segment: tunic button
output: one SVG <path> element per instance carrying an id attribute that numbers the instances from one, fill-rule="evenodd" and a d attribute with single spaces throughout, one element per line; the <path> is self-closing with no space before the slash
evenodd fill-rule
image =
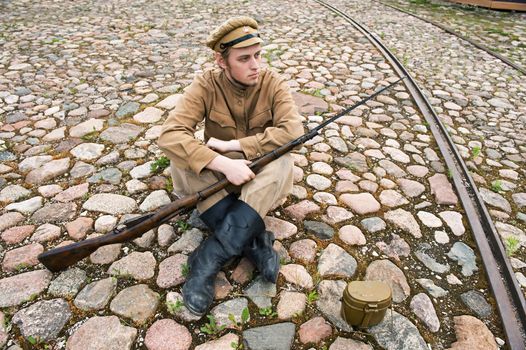
<path id="1" fill-rule="evenodd" d="M 258 158 L 259 157 L 261 156 L 261 153 L 258 153 L 256 154 Z"/>
<path id="2" fill-rule="evenodd" d="M 241 105 L 242 103 L 239 99 L 238 101 L 238 105 Z"/>

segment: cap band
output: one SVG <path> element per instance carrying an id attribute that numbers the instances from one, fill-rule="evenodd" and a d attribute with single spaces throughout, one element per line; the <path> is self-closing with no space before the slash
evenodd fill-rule
<path id="1" fill-rule="evenodd" d="M 227 49 L 227 48 L 235 45 L 239 43 L 247 40 L 254 37 L 260 37 L 259 33 L 255 33 L 251 34 L 248 34 L 236 39 L 225 43 L 221 43 L 220 45 L 220 49 L 223 50 Z"/>

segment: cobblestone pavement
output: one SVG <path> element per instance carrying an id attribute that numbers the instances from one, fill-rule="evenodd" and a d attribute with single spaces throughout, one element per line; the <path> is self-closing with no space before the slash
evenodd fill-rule
<path id="1" fill-rule="evenodd" d="M 167 3 L 155 0 L 95 2 L 81 1 L 1 2 L 0 105 L 0 238 L 0 345 L 13 350 L 25 346 L 41 348 L 96 349 L 233 349 L 244 340 L 251 349 L 429 349 L 465 349 L 468 345 L 491 349 L 504 344 L 501 327 L 474 244 L 435 141 L 402 85 L 324 129 L 323 133 L 295 153 L 295 187 L 289 199 L 265 218 L 267 228 L 275 233 L 283 265 L 277 285 L 262 282 L 246 260 L 236 261 L 217 276 L 216 299 L 209 318 L 197 320 L 182 306 L 180 290 L 184 282 L 186 258 L 207 232 L 195 215 L 148 232 L 133 242 L 104 247 L 63 273 L 49 273 L 35 258 L 43 250 L 106 233 L 121 221 L 169 202 L 170 177 L 155 142 L 164 119 L 196 72 L 212 67 L 211 56 L 202 44 L 210 29 L 231 15 L 252 15 L 260 22 L 265 43 L 264 61 L 287 78 L 308 129 L 320 123 L 324 111 L 334 112 L 357 101 L 394 79 L 394 72 L 373 46 L 345 22 L 312 1 L 224 2 L 202 1 Z M 407 66 L 430 94 L 431 99 L 473 171 L 500 230 L 513 251 L 518 280 L 524 280 L 525 225 L 524 144 L 524 83 L 519 75 L 491 57 L 426 24 L 377 4 L 335 3 L 378 33 L 382 30 L 385 42 L 406 58 Z M 340 299 L 347 281 L 356 280 L 386 280 L 393 289 L 394 306 L 381 324 L 361 332 L 353 331 L 339 315 Z"/>
<path id="2" fill-rule="evenodd" d="M 525 239 L 524 232 L 526 221 L 524 195 L 525 186 L 523 165 L 525 160 L 526 142 L 526 84 L 521 74 L 485 53 L 455 37 L 446 35 L 439 29 L 421 21 L 411 21 L 404 15 L 397 15 L 396 11 L 380 5 L 370 8 L 349 5 L 346 10 L 359 17 L 374 31 L 385 30 L 384 40 L 388 46 L 406 61 L 406 65 L 426 91 L 435 109 L 449 129 L 451 135 L 472 173 L 481 194 L 511 255 L 524 260 L 525 254 L 521 247 Z M 524 266 L 512 259 L 518 271 L 516 277 L 524 288 L 524 276 L 520 271 Z"/>
<path id="3" fill-rule="evenodd" d="M 522 12 L 489 10 L 485 8 L 460 4 L 439 0 L 408 0 L 382 0 L 383 3 L 393 5 L 420 16 L 451 28 L 456 32 L 485 45 L 492 50 L 505 56 L 524 67 L 526 66 L 526 13 Z"/>

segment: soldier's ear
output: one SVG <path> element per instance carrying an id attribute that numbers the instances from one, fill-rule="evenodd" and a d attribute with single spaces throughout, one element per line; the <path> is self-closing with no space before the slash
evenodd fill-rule
<path id="1" fill-rule="evenodd" d="M 222 57 L 221 53 L 217 52 L 215 52 L 215 58 L 216 62 L 219 66 L 220 68 L 224 69 L 228 66 L 227 65 L 224 58 Z"/>

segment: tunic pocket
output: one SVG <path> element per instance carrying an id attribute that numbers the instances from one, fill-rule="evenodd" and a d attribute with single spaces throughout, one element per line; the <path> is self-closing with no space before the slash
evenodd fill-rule
<path id="1" fill-rule="evenodd" d="M 273 125 L 273 118 L 272 111 L 269 109 L 255 115 L 255 116 L 249 119 L 249 128 L 250 130 L 257 129 L 262 129 Z"/>
<path id="2" fill-rule="evenodd" d="M 228 127 L 235 128 L 236 126 L 234 119 L 229 115 L 222 113 L 212 109 L 209 114 L 208 119 L 212 121 L 222 127 Z"/>
<path id="3" fill-rule="evenodd" d="M 211 110 L 205 122 L 205 134 L 206 138 L 213 137 L 217 138 L 221 140 L 230 140 L 236 138 L 236 126 L 235 122 L 231 116 L 214 110 Z"/>

